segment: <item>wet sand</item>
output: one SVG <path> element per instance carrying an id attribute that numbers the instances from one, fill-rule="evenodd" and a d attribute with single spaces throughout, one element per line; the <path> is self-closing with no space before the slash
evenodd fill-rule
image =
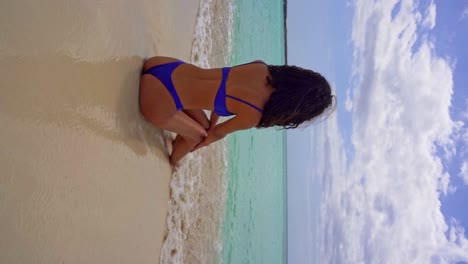
<path id="1" fill-rule="evenodd" d="M 138 90 L 139 76 L 144 58 L 156 55 L 173 56 L 189 61 L 193 31 L 199 3 L 191 0 L 111 1 L 30 1 L 1 1 L 0 6 L 0 125 L 0 263 L 158 263 L 166 228 L 167 205 L 169 198 L 169 182 L 171 175 L 166 140 L 169 135 L 147 123 L 140 114 L 138 108 Z"/>

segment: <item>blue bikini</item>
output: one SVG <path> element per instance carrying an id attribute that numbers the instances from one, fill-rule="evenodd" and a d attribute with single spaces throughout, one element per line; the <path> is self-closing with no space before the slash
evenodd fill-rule
<path id="1" fill-rule="evenodd" d="M 179 61 L 169 63 L 155 66 L 145 71 L 143 74 L 149 74 L 159 79 L 170 93 L 171 94 L 176 105 L 177 110 L 181 110 L 184 109 L 176 90 L 172 80 L 172 74 L 175 69 L 181 65 L 185 62 Z M 252 104 L 246 101 L 236 97 L 226 94 L 226 83 L 231 67 L 222 68 L 222 80 L 215 97 L 214 106 L 214 111 L 217 115 L 222 116 L 229 116 L 234 114 L 230 112 L 227 108 L 226 102 L 226 98 L 230 98 L 243 103 L 253 108 L 262 113 L 263 113 L 263 110 Z"/>
<path id="2" fill-rule="evenodd" d="M 177 62 L 173 62 L 165 64 L 155 66 L 147 70 L 142 75 L 149 74 L 159 79 L 170 93 L 171 94 L 176 105 L 177 110 L 179 110 L 183 109 L 183 106 L 172 81 L 172 72 L 179 66 L 185 63 L 181 61 L 175 61 Z"/>

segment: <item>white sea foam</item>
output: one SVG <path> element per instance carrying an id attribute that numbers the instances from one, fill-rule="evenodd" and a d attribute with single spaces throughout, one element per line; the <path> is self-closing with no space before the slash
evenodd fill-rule
<path id="1" fill-rule="evenodd" d="M 189 155 L 182 166 L 172 176 L 170 187 L 171 192 L 167 222 L 167 233 L 161 254 L 161 263 L 217 263 L 222 249 L 221 234 L 220 228 L 224 211 L 226 192 L 226 159 L 224 142 L 220 142 L 204 150 Z"/>
<path id="2" fill-rule="evenodd" d="M 219 263 L 222 249 L 222 237 L 221 228 L 226 200 L 227 174 L 226 141 L 220 141 L 196 152 L 190 154 L 183 160 L 183 164 L 172 176 L 170 184 L 170 199 L 168 207 L 167 232 L 161 253 L 160 262 L 165 264 L 170 263 Z M 231 53 L 232 47 L 232 35 L 233 7 L 230 1 L 201 0 L 195 28 L 191 56 L 191 63 L 206 68 L 226 63 Z"/>
<path id="3" fill-rule="evenodd" d="M 201 0 L 195 28 L 191 54 L 191 61 L 192 63 L 205 68 L 223 66 L 230 58 L 232 54 L 233 26 L 233 22 L 234 6 L 230 0 L 224 1 Z"/>

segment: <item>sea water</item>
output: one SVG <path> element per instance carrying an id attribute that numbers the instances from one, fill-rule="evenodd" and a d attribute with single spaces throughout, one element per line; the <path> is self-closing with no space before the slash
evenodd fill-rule
<path id="1" fill-rule="evenodd" d="M 231 134 L 225 139 L 197 152 L 189 154 L 181 168 L 173 174 L 170 185 L 171 193 L 167 223 L 167 233 L 161 254 L 161 263 L 286 263 L 286 191 L 285 132 L 269 128 L 267 129 L 252 129 Z M 237 0 L 225 1 L 201 0 L 192 47 L 191 62 L 202 67 L 218 67 L 241 64 L 260 59 L 269 64 L 284 64 L 285 60 L 283 0 Z"/>
<path id="2" fill-rule="evenodd" d="M 286 193 L 284 131 L 270 129 L 253 129 L 232 134 L 228 139 L 228 167 L 227 206 L 222 228 L 223 240 L 223 248 L 222 255 L 223 263 L 284 263 L 286 248 L 286 209 L 285 205 Z M 284 64 L 285 60 L 283 0 L 273 0 L 254 1 L 244 0 L 235 2 L 233 41 L 233 49 L 230 64 L 234 65 L 249 62 L 256 59 L 261 59 L 270 64 Z"/>

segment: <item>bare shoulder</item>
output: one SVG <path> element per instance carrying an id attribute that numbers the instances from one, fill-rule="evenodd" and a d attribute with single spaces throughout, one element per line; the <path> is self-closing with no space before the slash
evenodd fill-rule
<path id="1" fill-rule="evenodd" d="M 239 121 L 237 122 L 241 123 L 244 128 L 249 128 L 254 127 L 258 125 L 262 117 L 262 113 L 250 107 L 247 107 L 243 105 L 239 107 L 238 112 L 236 112 L 236 117 L 237 117 Z"/>
<path id="2" fill-rule="evenodd" d="M 154 56 L 156 57 L 147 58 L 149 59 L 145 60 L 143 67 L 143 71 L 145 71 L 150 68 L 159 65 L 174 62 L 178 61 L 182 61 L 176 58 L 160 56 Z"/>

